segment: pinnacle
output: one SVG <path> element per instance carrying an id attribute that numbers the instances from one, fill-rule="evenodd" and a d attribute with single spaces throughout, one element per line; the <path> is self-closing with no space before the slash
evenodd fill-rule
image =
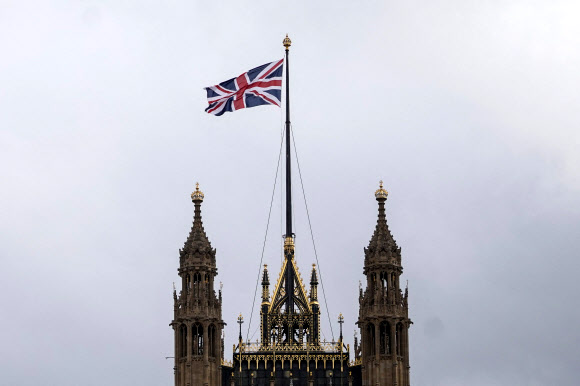
<path id="1" fill-rule="evenodd" d="M 388 227 L 386 219 L 385 209 L 386 193 L 385 196 L 377 197 L 377 201 L 379 202 L 378 215 L 377 223 L 373 234 L 368 246 L 365 251 L 366 258 L 373 257 L 379 257 L 377 258 L 395 256 L 400 257 L 400 251 Z M 382 190 L 382 183 L 381 188 Z"/>
<path id="2" fill-rule="evenodd" d="M 215 254 L 215 249 L 214 251 L 204 229 L 201 214 L 201 200 L 194 201 L 195 207 L 193 224 L 187 239 L 182 250 L 180 252 L 181 257 L 191 256 L 200 257 Z"/>
<path id="3" fill-rule="evenodd" d="M 317 275 L 315 265 L 314 263 L 313 265 L 311 279 L 310 284 L 313 285 L 317 285 L 318 283 Z"/>
<path id="4" fill-rule="evenodd" d="M 267 271 L 267 266 L 268 265 L 264 264 L 264 269 L 263 274 L 262 285 L 268 285 L 270 284 L 269 280 L 268 269 Z"/>

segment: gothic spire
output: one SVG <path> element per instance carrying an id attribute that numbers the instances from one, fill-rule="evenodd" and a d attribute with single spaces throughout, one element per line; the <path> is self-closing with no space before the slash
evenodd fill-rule
<path id="1" fill-rule="evenodd" d="M 268 272 L 266 263 L 264 265 L 263 275 L 262 282 L 262 288 L 263 286 L 262 293 L 262 306 L 266 303 L 270 304 L 269 303 L 269 286 L 270 284 Z"/>
<path id="2" fill-rule="evenodd" d="M 182 250 L 180 250 L 180 256 L 182 259 L 189 256 L 200 257 L 209 255 L 215 258 L 215 251 L 211 246 L 211 244 L 205 232 L 202 221 L 201 210 L 201 203 L 203 202 L 204 196 L 203 192 L 199 190 L 199 183 L 196 183 L 196 190 L 191 195 L 191 199 L 195 206 L 193 224 L 187 239 Z"/>
<path id="3" fill-rule="evenodd" d="M 310 292 L 310 301 L 312 302 L 316 302 L 318 301 L 317 294 L 317 288 L 318 282 L 316 268 L 315 264 L 312 264 L 312 271 L 310 283 L 311 287 Z"/>
<path id="4" fill-rule="evenodd" d="M 262 285 L 268 285 L 270 284 L 269 280 L 268 269 L 267 271 L 267 266 L 268 265 L 264 264 L 263 276 L 262 281 Z"/>
<path id="5" fill-rule="evenodd" d="M 310 283 L 312 285 L 316 285 L 320 284 L 318 282 L 316 269 L 316 265 L 314 264 L 312 264 L 312 271 Z"/>
<path id="6" fill-rule="evenodd" d="M 398 257 L 400 260 L 400 251 L 388 227 L 386 219 L 385 208 L 385 203 L 389 194 L 383 187 L 383 182 L 380 180 L 380 186 L 375 193 L 376 200 L 378 201 L 378 218 L 375 230 L 367 248 L 365 248 L 365 256 L 367 259 L 372 257 L 381 258 L 388 258 L 394 256 Z"/>

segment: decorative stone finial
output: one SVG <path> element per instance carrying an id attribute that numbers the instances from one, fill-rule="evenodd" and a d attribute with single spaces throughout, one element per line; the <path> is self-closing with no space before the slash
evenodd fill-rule
<path id="1" fill-rule="evenodd" d="M 191 194 L 191 198 L 193 202 L 198 201 L 202 202 L 204 198 L 204 196 L 203 192 L 199 190 L 199 183 L 196 183 L 196 190 Z"/>
<path id="2" fill-rule="evenodd" d="M 383 187 L 383 182 L 381 179 L 380 183 L 380 187 L 375 192 L 375 196 L 377 200 L 382 199 L 387 199 L 388 193 Z"/>
<path id="3" fill-rule="evenodd" d="M 291 45 L 291 41 L 289 37 L 288 38 L 288 34 L 286 34 L 286 36 L 284 40 L 283 39 L 283 44 L 286 50 L 289 50 L 289 48 Z"/>

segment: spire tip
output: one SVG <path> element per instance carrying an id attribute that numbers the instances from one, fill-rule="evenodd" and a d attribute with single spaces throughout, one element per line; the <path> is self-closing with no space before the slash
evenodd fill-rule
<path id="1" fill-rule="evenodd" d="M 191 198 L 193 202 L 200 201 L 198 202 L 202 202 L 204 198 L 204 196 L 203 192 L 199 190 L 199 184 L 200 183 L 196 182 L 196 190 L 191 194 Z"/>
<path id="2" fill-rule="evenodd" d="M 380 180 L 379 185 L 379 190 L 378 188 L 375 192 L 375 196 L 377 200 L 381 200 L 382 199 L 386 200 L 388 195 L 388 193 L 383 187 L 383 182 L 384 181 Z"/>

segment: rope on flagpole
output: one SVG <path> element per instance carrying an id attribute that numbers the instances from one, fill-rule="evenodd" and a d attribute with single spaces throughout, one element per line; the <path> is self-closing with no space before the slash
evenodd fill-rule
<path id="1" fill-rule="evenodd" d="M 281 157 L 284 134 L 283 131 L 281 139 L 279 154 L 275 176 L 270 205 L 267 221 L 266 228 L 261 255 L 260 262 L 258 268 L 258 273 L 255 288 L 253 300 L 252 305 L 252 310 L 249 323 L 247 331 L 246 340 L 248 340 L 251 325 L 256 302 L 256 297 L 260 276 L 263 259 L 265 248 L 269 227 L 273 202 L 277 180 L 280 165 L 281 161 Z"/>
<path id="2" fill-rule="evenodd" d="M 325 294 L 324 283 L 320 266 L 317 254 L 314 237 L 312 229 L 306 197 L 304 188 L 298 156 L 296 148 L 296 142 L 293 135 L 293 131 L 294 130 L 290 129 L 294 150 L 296 157 L 296 161 L 304 200 L 309 227 L 315 256 L 318 268 L 318 272 L 320 276 L 321 285 L 323 294 L 324 301 L 328 319 L 329 324 L 332 336 L 332 340 L 334 341 L 334 334 L 330 317 L 327 299 Z"/>

